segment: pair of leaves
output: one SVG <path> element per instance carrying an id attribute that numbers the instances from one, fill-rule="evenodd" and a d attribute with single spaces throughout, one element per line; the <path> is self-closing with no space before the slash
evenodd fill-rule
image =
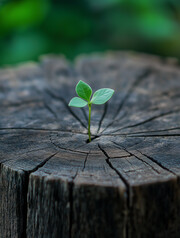
<path id="1" fill-rule="evenodd" d="M 87 84 L 84 82 L 80 80 L 76 86 L 76 92 L 79 97 L 73 97 L 69 103 L 69 106 L 78 107 L 83 107 L 87 105 L 88 104 L 95 104 L 100 105 L 106 103 L 112 96 L 115 90 L 107 88 L 104 88 L 97 90 L 93 95 L 91 100 L 92 91 L 91 87 Z"/>

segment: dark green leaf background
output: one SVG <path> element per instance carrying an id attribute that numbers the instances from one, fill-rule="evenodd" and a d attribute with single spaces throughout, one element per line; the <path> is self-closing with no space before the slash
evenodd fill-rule
<path id="1" fill-rule="evenodd" d="M 149 1 L 143 0 L 75 0 L 64 0 L 60 1 L 40 0 L 0 0 L 0 65 L 17 63 L 22 61 L 37 60 L 39 55 L 49 53 L 61 53 L 66 55 L 70 59 L 72 59 L 81 53 L 85 53 L 97 51 L 104 51 L 109 49 L 116 50 L 120 50 L 124 49 L 140 51 L 167 56 L 174 56 L 180 58 L 180 0 L 153 0 Z"/>

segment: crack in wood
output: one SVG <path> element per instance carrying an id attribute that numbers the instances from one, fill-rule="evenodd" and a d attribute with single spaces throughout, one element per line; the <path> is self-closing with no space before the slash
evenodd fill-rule
<path id="1" fill-rule="evenodd" d="M 112 122 L 108 124 L 102 131 L 100 135 L 107 135 L 103 133 L 105 132 L 103 131 L 105 131 L 113 125 L 114 123 L 119 121 L 123 119 L 127 114 L 126 111 L 120 118 L 115 120 L 111 121 Z"/>
<path id="2" fill-rule="evenodd" d="M 160 172 L 154 168 L 151 164 L 144 160 L 140 158 L 136 155 L 128 150 L 127 150 L 126 146 L 125 148 L 124 146 L 112 141 L 112 143 L 116 145 L 118 148 L 122 149 L 128 153 L 132 156 L 136 157 L 137 159 L 145 164 L 147 164 L 145 165 L 151 167 L 153 171 L 154 171 L 158 174 L 160 174 Z"/>
<path id="3" fill-rule="evenodd" d="M 24 184 L 25 182 L 24 187 L 24 191 L 22 191 L 22 196 L 24 197 L 24 201 L 23 214 L 22 213 L 23 217 L 22 236 L 23 238 L 27 238 L 27 218 L 28 204 L 27 199 L 28 201 L 28 196 L 29 180 L 29 173 L 26 171 L 24 171 L 25 180 Z"/>
<path id="4" fill-rule="evenodd" d="M 104 134 L 99 136 L 106 137 L 112 137 L 121 136 L 122 138 L 125 137 L 123 138 L 134 137 L 143 137 L 141 138 L 146 137 L 163 137 L 161 138 L 166 137 L 179 137 L 180 135 L 179 133 L 167 134 L 152 134 L 148 135 L 142 134 L 142 136 L 139 132 L 137 135 L 134 135 L 130 133 L 128 135 L 128 133 L 126 134 L 122 133 L 122 134 L 120 133 L 118 134 Z"/>
<path id="5" fill-rule="evenodd" d="M 56 118 L 54 119 L 58 119 L 58 116 L 57 115 L 45 101 L 44 100 L 44 105 L 45 107 L 50 113 L 51 114 Z"/>
<path id="6" fill-rule="evenodd" d="M 82 112 L 87 123 L 88 123 L 88 117 L 84 108 L 80 108 Z"/>
<path id="7" fill-rule="evenodd" d="M 78 150 L 74 150 L 62 147 L 53 142 L 52 139 L 51 135 L 48 137 L 50 138 L 50 142 L 57 148 L 61 149 L 62 150 L 69 151 L 75 153 L 87 154 L 87 152 L 80 151 Z"/>
<path id="8" fill-rule="evenodd" d="M 101 128 L 101 126 L 105 117 L 107 113 L 108 107 L 108 103 L 109 102 L 105 103 L 104 108 L 104 110 L 100 120 L 99 119 L 99 123 L 97 133 L 98 134 Z"/>
<path id="9" fill-rule="evenodd" d="M 72 236 L 72 232 L 73 218 L 73 199 L 74 201 L 73 195 L 74 185 L 74 181 L 78 174 L 78 168 L 74 176 L 72 176 L 72 182 L 71 180 L 68 184 L 69 188 L 69 202 L 70 206 L 69 213 L 69 238 L 73 237 Z"/>
<path id="10" fill-rule="evenodd" d="M 45 148 L 40 148 L 33 150 L 27 151 L 23 153 L 19 152 L 21 153 L 17 154 L 17 156 L 13 156 L 13 158 L 4 160 L 1 160 L 0 163 L 1 164 L 11 161 L 15 160 L 13 159 L 18 159 L 20 155 L 21 155 L 21 156 L 26 154 L 29 153 L 39 151 L 46 149 L 52 148 L 50 147 L 43 147 Z"/>
<path id="11" fill-rule="evenodd" d="M 122 109 L 127 101 L 131 95 L 131 93 L 135 90 L 137 86 L 139 86 L 142 81 L 144 81 L 144 79 L 146 79 L 153 71 L 153 69 L 151 68 L 147 68 L 145 69 L 144 69 L 142 73 L 138 76 L 129 89 L 126 94 L 119 106 L 113 118 L 114 120 L 117 117 L 119 113 Z"/>
<path id="12" fill-rule="evenodd" d="M 113 165 L 110 160 L 110 158 L 107 153 L 100 145 L 99 143 L 98 145 L 99 149 L 102 151 L 106 158 L 106 160 L 105 160 L 109 167 L 114 171 L 115 171 L 115 172 L 124 183 L 126 187 L 127 194 L 127 198 L 126 203 L 127 201 L 127 207 L 128 211 L 126 212 L 129 212 L 130 208 L 130 185 L 128 181 L 124 177 Z M 128 223 L 126 220 L 126 232 L 125 237 L 128 238 L 129 236 L 129 232 Z"/>
<path id="13" fill-rule="evenodd" d="M 120 156 L 110 157 L 108 158 L 112 160 L 114 159 L 118 159 L 125 158 L 132 157 L 132 155 L 128 155 L 124 156 Z"/>
<path id="14" fill-rule="evenodd" d="M 140 74 L 142 75 L 138 76 L 131 86 L 127 92 L 125 96 L 122 100 L 115 114 L 114 114 L 112 122 L 108 124 L 104 130 L 103 129 L 102 133 L 106 130 L 111 126 L 113 125 L 115 121 L 118 121 L 114 119 L 116 119 L 116 118 L 122 110 L 122 108 L 123 108 L 125 104 L 128 100 L 131 95 L 131 93 L 135 90 L 137 86 L 139 86 L 141 82 L 149 76 L 153 71 L 153 69 L 151 68 L 147 68 Z M 124 114 L 123 116 L 119 120 L 123 118 L 124 118 Z"/>
<path id="15" fill-rule="evenodd" d="M 89 151 L 86 156 L 85 158 L 83 167 L 82 172 L 85 170 L 87 160 L 90 153 L 90 151 Z"/>
<path id="16" fill-rule="evenodd" d="M 23 173 L 24 171 L 25 179 L 25 190 L 23 192 L 24 201 L 23 218 L 23 227 L 22 236 L 23 238 L 27 238 L 27 231 L 26 233 L 27 225 L 27 219 L 28 203 L 28 196 L 29 180 L 30 174 L 36 171 L 40 168 L 44 166 L 47 162 L 57 154 L 60 152 L 57 152 L 48 157 L 35 167 L 33 169 L 26 171 L 28 170 L 24 170 L 22 169 Z"/>
<path id="17" fill-rule="evenodd" d="M 176 130 L 180 130 L 180 127 L 173 127 L 175 128 L 170 128 L 159 130 L 144 131 L 140 131 L 127 133 L 114 134 L 114 135 L 124 135 L 125 136 L 139 134 L 149 133 L 160 132 L 164 132 Z M 108 135 L 113 135 L 113 134 L 107 133 L 108 134 L 103 134 L 103 136 Z M 114 131 L 112 132 L 114 133 Z"/>
<path id="18" fill-rule="evenodd" d="M 44 166 L 47 162 L 57 154 L 59 153 L 59 151 L 55 153 L 45 159 L 35 167 L 32 169 L 27 171 L 25 170 L 22 171 L 29 173 L 28 174 L 32 173 L 36 171 L 40 168 Z"/>
<path id="19" fill-rule="evenodd" d="M 115 131 L 111 132 L 112 133 L 118 132 L 119 131 L 123 129 L 131 128 L 136 127 L 140 125 L 142 125 L 148 122 L 155 121 L 153 120 L 158 119 L 165 116 L 170 115 L 175 113 L 180 112 L 180 111 L 179 107 L 178 109 L 169 111 L 167 112 L 160 113 L 160 114 L 149 118 L 141 122 L 131 125 L 124 127 L 121 128 Z"/>
<path id="20" fill-rule="evenodd" d="M 137 151 L 152 161 L 160 166 L 160 167 L 169 172 L 177 177 L 176 173 L 174 173 L 174 172 L 163 165 L 161 165 L 163 164 L 159 162 L 150 156 L 145 154 L 146 153 L 143 153 L 139 150 L 137 150 Z"/>
<path id="21" fill-rule="evenodd" d="M 77 113 L 74 113 L 70 107 L 68 105 L 64 98 L 61 97 L 56 95 L 49 90 L 47 88 L 45 91 L 50 97 L 54 99 L 59 100 L 63 103 L 65 107 L 77 121 L 86 129 L 87 129 L 87 127 L 76 114 Z"/>
<path id="22" fill-rule="evenodd" d="M 162 135 L 158 134 L 146 135 L 136 135 L 132 136 L 134 135 L 130 136 L 132 135 L 126 136 L 129 137 L 163 137 L 161 138 L 166 137 L 179 137 L 180 135 L 179 133 L 176 133 L 172 134 L 160 134 Z"/>
<path id="23" fill-rule="evenodd" d="M 127 188 L 127 190 L 129 190 L 129 186 L 130 186 L 128 182 L 121 174 L 112 164 L 110 161 L 111 156 L 110 158 L 107 153 L 102 147 L 99 143 L 98 145 L 99 149 L 102 151 L 106 158 L 106 162 L 112 170 L 114 170 L 119 177 L 125 184 Z"/>
<path id="24" fill-rule="evenodd" d="M 34 131 L 38 131 L 53 132 L 60 132 L 65 133 L 78 134 L 87 135 L 87 133 L 79 132 L 77 132 L 69 130 L 52 129 L 41 128 L 37 128 L 23 127 L 22 127 L 2 127 L 1 129 L 0 127 L 0 131 L 7 130 L 22 130 L 27 131 L 25 130 Z"/>

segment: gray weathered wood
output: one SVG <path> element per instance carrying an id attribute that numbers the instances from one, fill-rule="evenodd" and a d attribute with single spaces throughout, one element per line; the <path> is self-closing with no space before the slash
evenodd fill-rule
<path id="1" fill-rule="evenodd" d="M 180 230 L 180 101 L 180 68 L 170 60 L 147 55 L 123 52 L 100 55 L 95 55 L 80 57 L 72 64 L 62 57 L 58 56 L 50 56 L 42 58 L 39 63 L 29 63 L 12 68 L 0 69 L 0 238 L 108 238 L 153 238 L 179 238 Z M 87 109 L 68 108 L 67 104 L 75 94 L 75 84 L 81 79 L 89 83 L 94 90 L 103 87 L 109 87 L 114 88 L 116 92 L 110 101 L 102 106 L 92 106 L 92 127 L 93 139 L 91 143 L 87 143 Z"/>

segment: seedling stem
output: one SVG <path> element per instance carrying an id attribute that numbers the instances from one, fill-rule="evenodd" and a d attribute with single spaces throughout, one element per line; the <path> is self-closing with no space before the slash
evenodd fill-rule
<path id="1" fill-rule="evenodd" d="M 89 114 L 88 127 L 89 143 L 90 141 L 91 143 L 91 134 L 90 130 L 91 120 L 91 105 L 93 104 L 89 103 L 88 106 L 89 110 Z"/>

